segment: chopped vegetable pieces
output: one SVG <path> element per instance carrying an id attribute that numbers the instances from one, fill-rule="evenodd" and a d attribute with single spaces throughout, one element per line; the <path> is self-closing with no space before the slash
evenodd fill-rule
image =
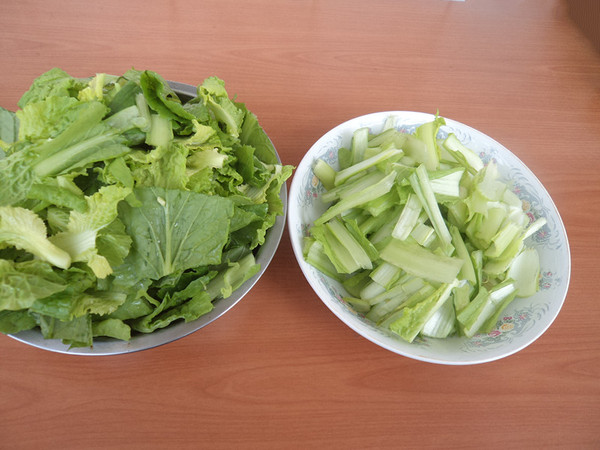
<path id="1" fill-rule="evenodd" d="M 543 217 L 533 221 L 524 213 L 519 199 L 502 179 L 494 162 L 484 163 L 475 149 L 468 149 L 452 132 L 440 139 L 440 130 L 446 121 L 437 115 L 433 121 L 418 126 L 413 134 L 394 129 L 392 119 L 386 121 L 380 134 L 365 128 L 355 130 L 350 149 L 340 148 L 338 154 L 339 170 L 321 160 L 315 164 L 314 172 L 325 188 L 320 200 L 328 204 L 326 211 L 316 219 L 305 241 L 305 260 L 327 275 L 341 282 L 349 295 L 343 298 L 349 306 L 379 326 L 411 343 L 418 335 L 434 338 L 444 338 L 455 335 L 468 337 L 491 331 L 506 306 L 517 297 L 534 295 L 539 285 L 540 266 L 538 252 L 525 244 L 526 239 L 546 224 Z"/>

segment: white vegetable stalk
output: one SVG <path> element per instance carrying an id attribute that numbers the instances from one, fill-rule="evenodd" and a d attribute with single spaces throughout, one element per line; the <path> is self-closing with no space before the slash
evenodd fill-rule
<path id="1" fill-rule="evenodd" d="M 400 240 L 404 240 L 407 238 L 417 222 L 422 209 L 422 205 L 417 195 L 415 194 L 410 194 L 406 203 L 392 233 L 393 237 Z"/>
<path id="2" fill-rule="evenodd" d="M 360 128 L 354 133 L 350 149 L 338 149 L 338 160 L 342 170 L 337 172 L 323 160 L 315 161 L 314 172 L 327 190 L 321 197 L 324 202 L 332 204 L 321 217 L 316 219 L 304 253 L 307 261 L 322 272 L 340 281 L 350 294 L 344 298 L 348 305 L 383 329 L 391 331 L 410 343 L 419 335 L 441 339 L 455 334 L 470 337 L 478 333 L 491 331 L 505 308 L 517 296 L 531 296 L 538 290 L 540 267 L 537 251 L 526 246 L 525 240 L 541 229 L 546 223 L 542 217 L 530 224 L 519 198 L 500 177 L 494 162 L 484 165 L 477 153 L 464 146 L 452 132 L 443 140 L 436 135 L 444 120 L 437 115 L 434 121 L 419 126 L 413 135 L 395 130 L 392 116 L 387 120 L 381 133 L 371 136 L 368 128 Z"/>

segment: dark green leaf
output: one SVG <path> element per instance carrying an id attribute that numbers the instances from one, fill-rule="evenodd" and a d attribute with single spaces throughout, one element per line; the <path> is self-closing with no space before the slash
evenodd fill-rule
<path id="1" fill-rule="evenodd" d="M 142 206 L 134 207 L 123 201 L 119 206 L 119 216 L 133 240 L 132 250 L 126 260 L 127 265 L 135 268 L 134 275 L 140 278 L 146 277 L 156 280 L 179 270 L 200 266 L 220 263 L 222 250 L 227 240 L 230 224 L 230 220 L 233 215 L 233 205 L 228 199 L 183 191 L 157 188 L 136 188 L 134 191 Z"/>

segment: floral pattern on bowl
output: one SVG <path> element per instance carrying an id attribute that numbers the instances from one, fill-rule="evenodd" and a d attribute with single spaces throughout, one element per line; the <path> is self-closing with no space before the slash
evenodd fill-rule
<path id="1" fill-rule="evenodd" d="M 296 169 L 289 196 L 288 227 L 295 256 L 307 280 L 318 296 L 335 315 L 356 332 L 380 346 L 398 354 L 424 361 L 443 364 L 475 364 L 496 360 L 515 353 L 529 345 L 542 335 L 556 318 L 564 302 L 569 284 L 571 265 L 568 241 L 562 220 L 549 194 L 532 172 L 511 152 L 492 138 L 464 124 L 448 119 L 440 131 L 440 139 L 452 132 L 468 147 L 479 153 L 484 162 L 495 161 L 503 178 L 522 200 L 524 210 L 532 221 L 540 217 L 546 218 L 547 224 L 527 240 L 529 245 L 535 247 L 540 255 L 541 266 L 540 289 L 533 297 L 515 299 L 506 309 L 492 332 L 471 338 L 453 337 L 445 339 L 419 338 L 410 344 L 388 331 L 377 328 L 373 323 L 351 309 L 341 298 L 346 294 L 341 284 L 322 274 L 304 261 L 302 253 L 302 238 L 308 235 L 311 224 L 327 209 L 318 196 L 325 190 L 312 171 L 313 163 L 320 157 L 337 169 L 337 150 L 343 146 L 349 146 L 353 132 L 360 127 L 370 127 L 373 134 L 379 132 L 388 116 L 394 116 L 396 129 L 412 133 L 416 127 L 435 118 L 430 114 L 401 111 L 388 111 L 370 114 L 352 119 L 332 129 L 313 145 Z"/>

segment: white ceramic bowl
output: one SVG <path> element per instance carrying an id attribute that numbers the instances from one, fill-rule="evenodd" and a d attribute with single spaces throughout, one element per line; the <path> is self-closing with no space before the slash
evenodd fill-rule
<path id="1" fill-rule="evenodd" d="M 455 365 L 475 364 L 496 360 L 515 353 L 532 343 L 544 333 L 556 318 L 564 302 L 569 284 L 571 263 L 569 246 L 563 223 L 551 198 L 539 180 L 520 160 L 501 144 L 477 130 L 449 119 L 440 130 L 440 138 L 452 131 L 467 146 L 480 154 L 484 162 L 495 160 L 503 179 L 511 182 L 514 190 L 523 201 L 525 212 L 535 218 L 545 217 L 548 223 L 528 240 L 527 244 L 536 248 L 540 255 L 541 271 L 540 290 L 532 297 L 515 299 L 504 311 L 496 328 L 490 333 L 477 335 L 472 338 L 452 337 L 445 339 L 423 338 L 409 344 L 390 332 L 378 328 L 371 322 L 353 311 L 341 298 L 347 294 L 341 284 L 324 275 L 303 260 L 302 242 L 313 222 L 327 207 L 318 196 L 325 190 L 312 172 L 313 163 L 320 157 L 337 169 L 337 150 L 343 146 L 349 147 L 353 132 L 360 127 L 369 127 L 373 133 L 380 132 L 386 119 L 393 114 L 398 129 L 412 133 L 418 125 L 435 119 L 431 114 L 401 111 L 386 111 L 361 116 L 338 125 L 318 140 L 307 153 L 295 171 L 289 195 L 288 227 L 295 256 L 308 282 L 327 307 L 343 322 L 356 332 L 376 344 L 395 353 L 426 362 Z"/>
<path id="2" fill-rule="evenodd" d="M 257 249 L 255 255 L 256 261 L 261 267 L 258 273 L 245 282 L 226 299 L 219 299 L 214 302 L 214 308 L 208 313 L 191 322 L 177 321 L 167 327 L 160 329 L 148 334 L 134 333 L 129 341 L 124 341 L 99 337 L 94 339 L 93 347 L 75 348 L 70 349 L 59 340 L 51 339 L 44 339 L 38 328 L 20 332 L 9 336 L 26 344 L 46 350 L 74 355 L 111 355 L 129 353 L 152 348 L 174 341 L 197 331 L 222 316 L 243 298 L 265 272 L 277 249 L 281 239 L 285 225 L 285 215 L 287 211 L 287 188 L 285 182 L 280 192 L 284 214 L 277 217 L 274 225 L 267 232 L 264 244 Z M 196 86 L 169 81 L 170 85 L 181 98 L 187 101 L 197 95 Z"/>

